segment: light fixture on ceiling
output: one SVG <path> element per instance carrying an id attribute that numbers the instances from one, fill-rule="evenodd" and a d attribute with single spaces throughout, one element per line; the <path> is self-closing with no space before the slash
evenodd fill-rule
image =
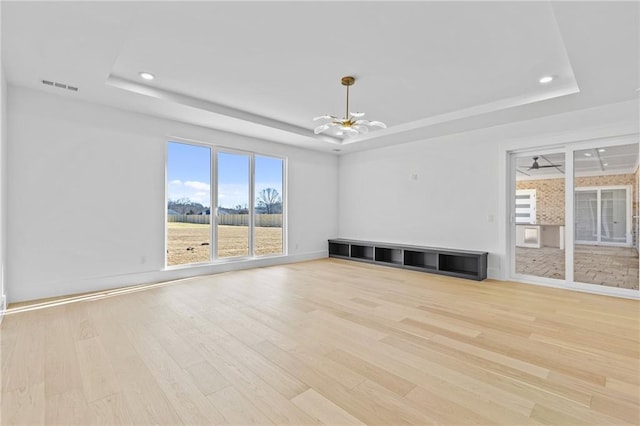
<path id="1" fill-rule="evenodd" d="M 346 76 L 341 79 L 341 84 L 346 86 L 346 111 L 343 119 L 329 114 L 313 118 L 314 121 L 321 120 L 331 120 L 331 122 L 320 125 L 313 130 L 316 135 L 325 132 L 330 132 L 337 136 L 355 136 L 367 133 L 370 126 L 375 126 L 383 128 L 387 127 L 383 122 L 377 121 L 371 121 L 360 118 L 366 114 L 361 112 L 349 112 L 349 87 L 355 83 L 355 78 L 351 76 Z"/>
<path id="2" fill-rule="evenodd" d="M 593 154 L 586 152 L 588 153 L 584 153 L 584 156 L 589 157 L 593 156 L 591 155 Z"/>
<path id="3" fill-rule="evenodd" d="M 546 75 L 548 76 L 544 76 L 539 79 L 539 83 L 544 84 L 550 83 L 550 82 L 554 80 L 554 77 L 550 75 Z"/>
<path id="4" fill-rule="evenodd" d="M 608 163 L 604 163 L 603 166 L 608 166 Z"/>
<path id="5" fill-rule="evenodd" d="M 604 152 L 607 150 L 603 148 L 601 148 L 597 150 L 599 151 L 597 152 Z"/>
<path id="6" fill-rule="evenodd" d="M 139 75 L 142 78 L 146 80 L 152 80 L 156 77 L 154 75 L 148 72 L 140 72 Z"/>

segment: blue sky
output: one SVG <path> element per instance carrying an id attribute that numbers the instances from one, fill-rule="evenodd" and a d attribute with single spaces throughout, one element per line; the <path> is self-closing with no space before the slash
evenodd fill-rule
<path id="1" fill-rule="evenodd" d="M 210 206 L 211 164 L 211 148 L 173 142 L 169 142 L 167 171 L 168 177 L 168 197 L 173 200 L 185 198 L 198 202 L 206 206 Z M 218 193 L 219 205 L 225 207 L 231 207 L 248 204 L 248 191 L 249 165 L 248 156 L 240 154 L 220 152 L 218 160 Z M 282 159 L 255 155 L 255 163 L 256 193 L 265 188 L 272 187 L 282 194 Z"/>

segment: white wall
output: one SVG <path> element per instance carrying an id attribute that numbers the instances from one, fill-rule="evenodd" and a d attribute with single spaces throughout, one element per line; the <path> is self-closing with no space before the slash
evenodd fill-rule
<path id="1" fill-rule="evenodd" d="M 7 301 L 5 286 L 6 246 L 6 216 L 7 204 L 6 200 L 7 188 L 6 170 L 7 135 L 7 115 L 6 111 L 7 85 L 2 59 L 0 57 L 0 323 L 2 320 Z M 2 6 L 0 3 L 0 28 L 2 20 Z M 0 31 L 0 46 L 2 46 L 2 31 Z"/>
<path id="2" fill-rule="evenodd" d="M 346 238 L 484 251 L 489 252 L 488 269 L 489 277 L 503 279 L 507 277 L 507 257 L 506 170 L 507 150 L 556 144 L 586 139 L 634 133 L 638 133 L 638 105 L 634 101 L 432 139 L 344 155 L 340 158 L 339 235 Z"/>
<path id="3" fill-rule="evenodd" d="M 337 186 L 338 160 L 335 156 L 247 138 L 71 99 L 72 94 L 64 97 L 27 89 L 9 86 L 9 113 L 8 178 L 11 183 L 8 198 L 8 253 L 7 286 L 10 301 L 19 301 L 177 278 L 187 276 L 326 256 L 327 239 L 337 235 Z M 264 260 L 164 271 L 165 151 L 169 135 L 230 147 L 288 157 L 289 257 L 276 260 Z"/>
<path id="4" fill-rule="evenodd" d="M 6 106 L 7 90 L 7 86 L 5 74 L 2 66 L 0 63 L 0 321 L 2 320 L 4 309 L 6 305 L 5 275 L 6 257 L 6 241 L 7 195 L 7 121 L 7 110 Z"/>

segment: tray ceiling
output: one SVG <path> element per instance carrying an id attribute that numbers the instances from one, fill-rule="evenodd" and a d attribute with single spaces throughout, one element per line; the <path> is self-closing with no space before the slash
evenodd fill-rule
<path id="1" fill-rule="evenodd" d="M 498 125 L 508 111 L 512 121 L 635 98 L 638 85 L 638 4 L 517 2 L 108 2 L 2 2 L 3 63 L 10 83 L 209 127 L 319 150 L 333 150 L 341 141 L 313 134 L 313 116 L 325 114 L 344 115 L 344 91 L 339 78 L 353 74 L 358 80 L 351 90 L 352 109 L 367 112 L 367 118 L 384 121 L 390 128 L 345 141 L 339 148 L 347 150 L 364 149 L 375 140 L 390 145 L 404 133 L 431 135 L 438 124 L 455 123 L 457 129 Z M 41 84 L 42 79 L 67 82 L 80 90 L 67 93 Z M 149 83 L 138 78 L 141 71 L 153 72 L 157 78 Z M 544 86 L 537 80 L 547 74 L 556 78 Z"/>

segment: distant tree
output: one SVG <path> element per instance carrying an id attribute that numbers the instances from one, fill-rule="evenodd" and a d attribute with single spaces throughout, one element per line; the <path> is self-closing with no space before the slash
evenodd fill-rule
<path id="1" fill-rule="evenodd" d="M 182 198 L 177 200 L 168 200 L 167 207 L 169 210 L 173 210 L 179 214 L 198 214 L 207 209 L 202 204 L 192 201 L 187 198 Z"/>
<path id="2" fill-rule="evenodd" d="M 239 204 L 235 206 L 236 214 L 248 214 L 248 208 L 246 204 L 243 206 Z"/>
<path id="3" fill-rule="evenodd" d="M 272 188 L 265 188 L 258 193 L 257 199 L 257 203 L 258 207 L 262 209 L 267 214 L 282 213 L 282 200 L 280 195 L 276 189 Z"/>

